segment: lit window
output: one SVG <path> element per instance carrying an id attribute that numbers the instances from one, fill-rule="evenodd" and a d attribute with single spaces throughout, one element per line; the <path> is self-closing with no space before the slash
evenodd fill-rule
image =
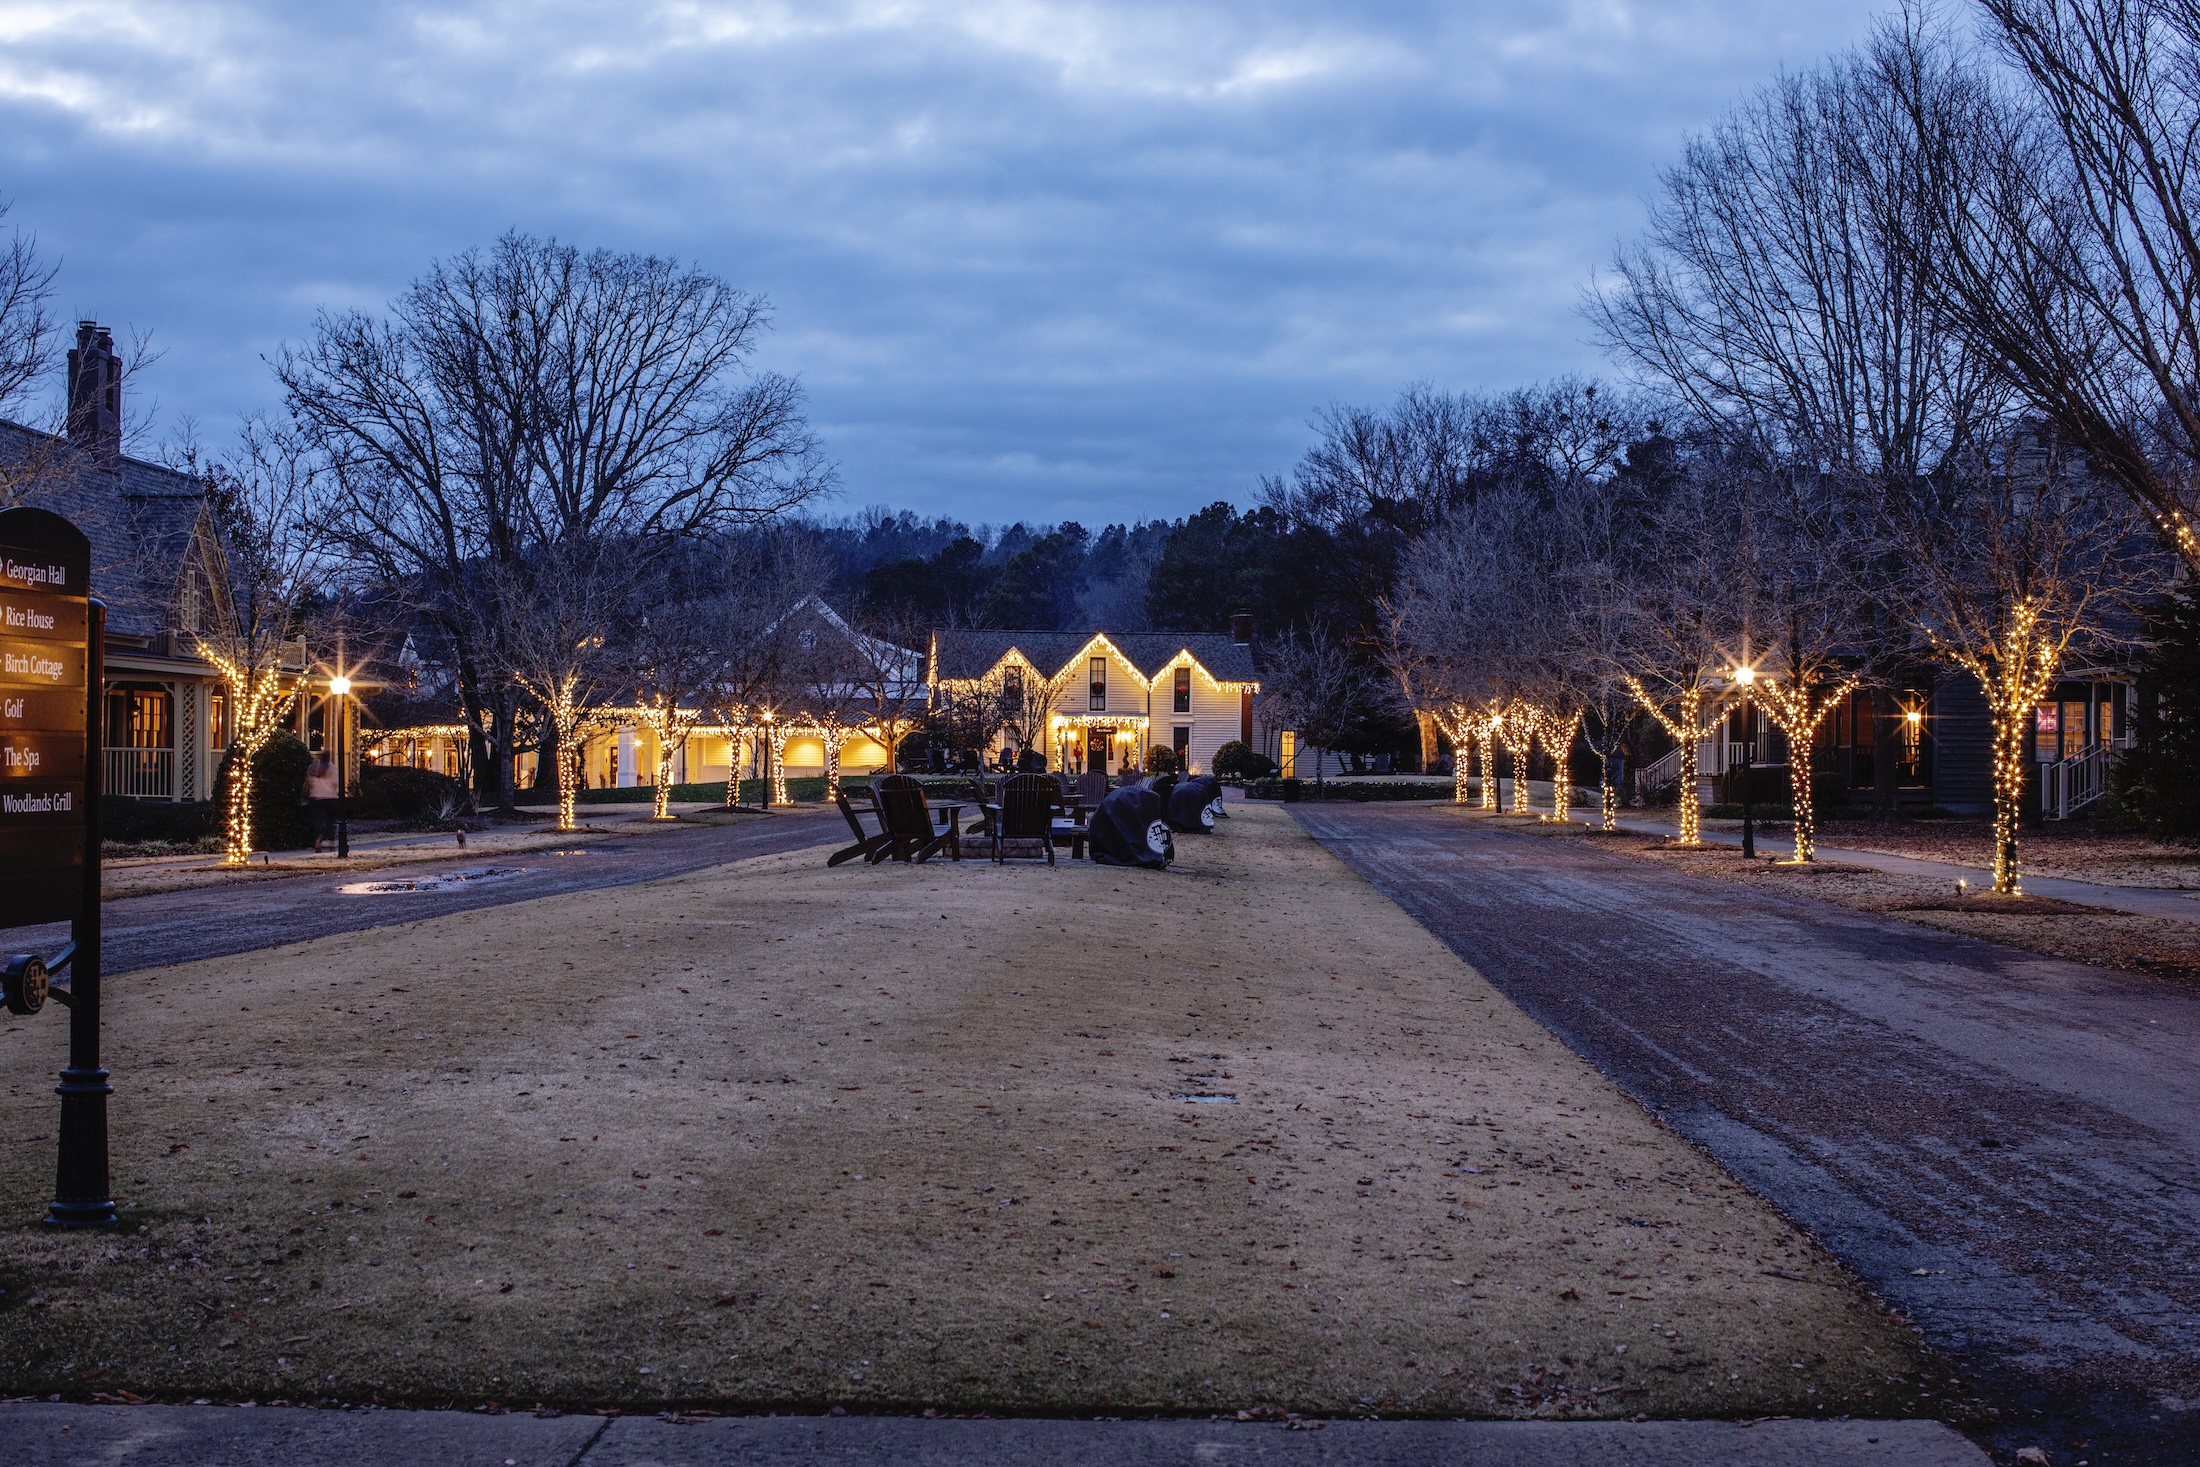
<path id="1" fill-rule="evenodd" d="M 1107 660 L 1103 655 L 1090 658 L 1089 669 L 1089 711 L 1107 711 Z"/>
<path id="2" fill-rule="evenodd" d="M 1187 665 L 1179 665 L 1174 669 L 1173 711 L 1188 714 L 1191 710 L 1191 668 Z"/>

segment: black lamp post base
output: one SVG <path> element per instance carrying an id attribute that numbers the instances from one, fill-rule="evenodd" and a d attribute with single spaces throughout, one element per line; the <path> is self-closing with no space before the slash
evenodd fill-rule
<path id="1" fill-rule="evenodd" d="M 112 1225 L 119 1221 L 118 1207 L 112 1199 L 95 1202 L 52 1202 L 43 1221 L 49 1227 L 75 1229 Z"/>

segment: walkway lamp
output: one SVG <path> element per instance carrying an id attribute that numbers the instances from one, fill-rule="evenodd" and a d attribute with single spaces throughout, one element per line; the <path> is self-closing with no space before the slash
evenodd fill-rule
<path id="1" fill-rule="evenodd" d="M 329 680 L 329 692 L 336 701 L 335 759 L 339 782 L 336 837 L 338 857 L 342 859 L 348 858 L 348 781 L 345 741 L 348 724 L 348 698 L 352 685 L 348 677 L 338 674 Z"/>
<path id="2" fill-rule="evenodd" d="M 1749 691 L 1756 680 L 1755 670 L 1745 664 L 1734 669 L 1732 679 L 1742 692 L 1745 736 L 1741 743 L 1741 758 L 1743 807 L 1742 856 L 1744 860 L 1755 860 L 1753 813 L 1753 769 L 1755 750 L 1755 714 L 1749 699 Z"/>

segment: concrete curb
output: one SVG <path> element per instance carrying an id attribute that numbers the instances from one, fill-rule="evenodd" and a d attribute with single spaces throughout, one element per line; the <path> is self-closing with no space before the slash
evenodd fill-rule
<path id="1" fill-rule="evenodd" d="M 1985 1467 L 1987 1454 L 1941 1423 L 1929 1421 L 1601 1422 L 1339 1422 L 1290 1426 L 1199 1421 L 931 1420 L 903 1417 L 725 1417 L 686 1423 L 647 1417 L 488 1415 L 475 1412 L 85 1405 L 0 1402 L 0 1438 L 10 1467 L 284 1467 L 323 1463 L 368 1467 L 683 1467 L 694 1464 L 938 1467 L 1210 1467 L 1214 1464 L 1303 1464 L 1313 1467 L 1562 1467 L 1611 1462 L 1650 1467 Z"/>

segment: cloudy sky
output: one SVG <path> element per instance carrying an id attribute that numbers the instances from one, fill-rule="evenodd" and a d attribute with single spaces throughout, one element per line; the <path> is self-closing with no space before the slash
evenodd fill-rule
<path id="1" fill-rule="evenodd" d="M 378 307 L 428 262 L 518 228 L 583 244 L 678 255 L 771 299 L 777 320 L 759 360 L 800 377 L 843 479 L 842 512 L 879 503 L 988 521 L 1174 517 L 1220 497 L 1248 502 L 1260 474 L 1287 471 L 1323 403 L 1383 401 L 1412 380 L 1483 390 L 1601 365 L 1574 310 L 1580 288 L 1626 232 L 1680 138 L 1761 81 L 1861 39 L 1877 6 L 1851 0 L 1796 5 L 1730 0 L 1475 0 L 1446 4 L 809 0 L 805 3 L 277 3 L 273 0 L 0 0 L 0 196 L 63 264 L 58 304 L 66 314 L 154 332 L 167 354 L 143 381 L 161 434 L 189 416 L 208 440 L 274 400 L 262 358 L 327 306 Z"/>

